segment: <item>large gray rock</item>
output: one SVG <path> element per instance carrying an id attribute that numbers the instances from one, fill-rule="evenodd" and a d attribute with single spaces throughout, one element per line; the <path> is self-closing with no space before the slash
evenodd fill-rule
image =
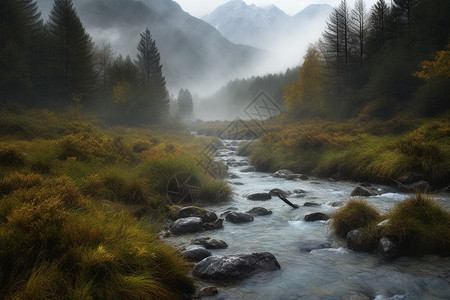
<path id="1" fill-rule="evenodd" d="M 198 262 L 202 260 L 207 257 L 211 256 L 212 254 L 211 252 L 204 247 L 202 246 L 195 246 L 197 247 L 193 247 L 181 252 L 181 255 L 185 258 L 192 261 Z"/>
<path id="2" fill-rule="evenodd" d="M 208 257 L 196 264 L 193 270 L 194 274 L 204 279 L 226 281 L 240 280 L 241 279 L 247 278 L 256 273 L 267 271 L 272 271 L 280 269 L 280 265 L 276 259 L 271 253 L 265 252 L 259 253 L 243 254 L 224 256 L 223 257 L 215 256 Z"/>
<path id="3" fill-rule="evenodd" d="M 225 241 L 221 240 L 212 239 L 203 237 L 204 238 L 197 238 L 193 240 L 192 239 L 192 244 L 197 245 L 201 245 L 208 249 L 224 249 L 228 247 L 228 245 Z"/>
<path id="4" fill-rule="evenodd" d="M 183 218 L 176 220 L 172 226 L 171 225 L 170 231 L 175 234 L 192 233 L 199 232 L 203 230 L 203 223 L 201 218 L 197 217 L 190 217 L 188 218 Z"/>
<path id="5" fill-rule="evenodd" d="M 192 217 L 197 217 L 201 218 L 204 222 L 213 222 L 217 220 L 218 219 L 217 215 L 213 212 L 209 211 L 205 209 L 194 206 L 187 206 L 189 207 L 184 207 L 180 208 L 176 213 L 175 211 L 174 218 L 176 219 Z"/>
<path id="6" fill-rule="evenodd" d="M 252 215 L 246 213 L 238 212 L 230 212 L 230 213 L 226 215 L 225 219 L 229 222 L 234 223 L 243 223 L 252 222 L 254 219 Z"/>
<path id="7" fill-rule="evenodd" d="M 315 212 L 317 213 L 314 213 L 307 215 L 304 217 L 304 221 L 309 222 L 319 221 L 321 220 L 325 221 L 331 218 L 326 214 L 319 212 Z"/>
<path id="8" fill-rule="evenodd" d="M 265 209 L 267 208 L 259 207 L 255 207 L 250 210 L 245 213 L 247 213 L 254 216 L 262 216 L 272 214 L 272 211 Z"/>
<path id="9" fill-rule="evenodd" d="M 271 197 L 270 193 L 254 193 L 256 194 L 251 194 L 248 196 L 246 197 L 250 200 L 257 201 L 261 201 L 270 200 L 271 198 Z"/>

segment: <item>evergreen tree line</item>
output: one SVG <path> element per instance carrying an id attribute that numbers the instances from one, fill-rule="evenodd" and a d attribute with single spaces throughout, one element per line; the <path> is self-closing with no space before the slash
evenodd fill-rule
<path id="1" fill-rule="evenodd" d="M 140 36 L 137 58 L 133 61 L 128 55 L 125 59 L 120 55 L 116 55 L 110 45 L 96 46 L 83 26 L 71 0 L 55 0 L 47 22 L 42 20 L 36 1 L 30 0 L 1 0 L 0 5 L 0 105 L 10 107 L 22 106 L 31 107 L 66 108 L 70 105 L 76 105 L 97 112 L 107 120 L 113 123 L 124 124 L 137 124 L 162 122 L 169 112 L 169 98 L 160 62 L 160 54 L 148 27 Z"/>
<path id="2" fill-rule="evenodd" d="M 332 11 L 321 39 L 308 49 L 303 66 L 300 69 L 300 79 L 286 86 L 284 93 L 286 107 L 295 115 L 300 117 L 315 116 L 331 118 L 368 117 L 387 119 L 402 112 L 406 112 L 429 116 L 448 110 L 450 106 L 450 73 L 441 70 L 440 75 L 428 79 L 419 75 L 421 68 L 426 68 L 436 56 L 436 51 L 448 53 L 450 21 L 450 1 L 442 0 L 393 0 L 391 5 L 384 0 L 378 0 L 371 8 L 367 8 L 364 0 L 356 0 L 353 9 L 349 7 L 346 0 L 342 0 L 339 6 Z M 441 55 L 441 65 L 449 65 L 448 55 Z"/>

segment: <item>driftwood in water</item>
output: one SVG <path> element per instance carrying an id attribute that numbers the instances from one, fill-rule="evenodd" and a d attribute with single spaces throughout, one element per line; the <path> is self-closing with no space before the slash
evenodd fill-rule
<path id="1" fill-rule="evenodd" d="M 272 192 L 277 195 L 280 199 L 290 206 L 294 208 L 299 208 L 299 206 L 295 204 L 294 204 L 287 199 L 286 198 L 284 195 L 277 191 L 272 190 L 271 192 Z"/>

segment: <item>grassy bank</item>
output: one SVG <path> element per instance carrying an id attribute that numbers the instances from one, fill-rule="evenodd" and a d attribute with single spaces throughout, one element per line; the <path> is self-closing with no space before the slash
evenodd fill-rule
<path id="1" fill-rule="evenodd" d="M 259 170 L 273 172 L 279 169 L 289 169 L 295 172 L 310 174 L 322 177 L 333 177 L 337 179 L 363 180 L 378 183 L 393 184 L 398 177 L 405 173 L 414 173 L 436 186 L 444 186 L 449 184 L 448 179 L 450 175 L 450 124 L 448 114 L 441 118 L 407 121 L 399 118 L 384 122 L 376 121 L 365 123 L 355 120 L 339 123 L 335 122 L 312 120 L 297 122 L 290 122 L 286 119 L 274 120 L 272 124 L 278 124 L 267 126 L 267 132 L 258 140 L 252 143 L 247 149 L 252 162 Z"/>
<path id="2" fill-rule="evenodd" d="M 219 201 L 231 192 L 227 185 L 209 176 L 198 163 L 201 150 L 212 140 L 192 137 L 182 126 L 174 124 L 150 128 L 105 128 L 91 120 L 83 119 L 73 111 L 61 113 L 40 110 L 21 113 L 0 112 L 0 293 L 7 298 L 31 299 L 54 298 L 87 299 L 103 298 L 110 299 L 174 299 L 193 292 L 194 287 L 185 263 L 173 248 L 162 243 L 157 236 L 166 219 L 169 204 L 166 197 L 167 183 L 174 175 L 184 172 L 194 175 L 201 188 L 200 201 Z"/>
<path id="3" fill-rule="evenodd" d="M 417 194 L 396 205 L 390 212 L 385 215 L 381 215 L 364 200 L 352 200 L 333 214 L 332 219 L 331 228 L 338 236 L 345 237 L 347 233 L 355 229 L 359 229 L 363 235 L 362 250 L 369 251 L 375 250 L 378 246 L 378 241 L 383 237 L 387 237 L 393 241 L 398 248 L 399 255 L 418 256 L 428 254 L 434 254 L 449 255 L 450 243 L 450 213 L 444 210 L 431 196 L 422 194 Z M 387 220 L 384 225 L 378 225 L 382 220 Z"/>

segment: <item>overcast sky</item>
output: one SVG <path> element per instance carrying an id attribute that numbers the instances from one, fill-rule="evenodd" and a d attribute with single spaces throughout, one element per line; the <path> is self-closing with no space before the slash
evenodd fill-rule
<path id="1" fill-rule="evenodd" d="M 243 0 L 248 4 L 254 4 L 261 7 L 267 6 L 273 4 L 281 9 L 289 15 L 294 15 L 299 12 L 303 9 L 310 4 L 328 4 L 334 7 L 338 5 L 341 0 Z M 218 6 L 227 2 L 231 0 L 176 0 L 185 11 L 196 17 L 200 18 L 214 10 Z M 365 0 L 368 10 L 372 4 L 376 2 L 376 0 Z M 352 8 L 354 0 L 347 1 Z"/>

